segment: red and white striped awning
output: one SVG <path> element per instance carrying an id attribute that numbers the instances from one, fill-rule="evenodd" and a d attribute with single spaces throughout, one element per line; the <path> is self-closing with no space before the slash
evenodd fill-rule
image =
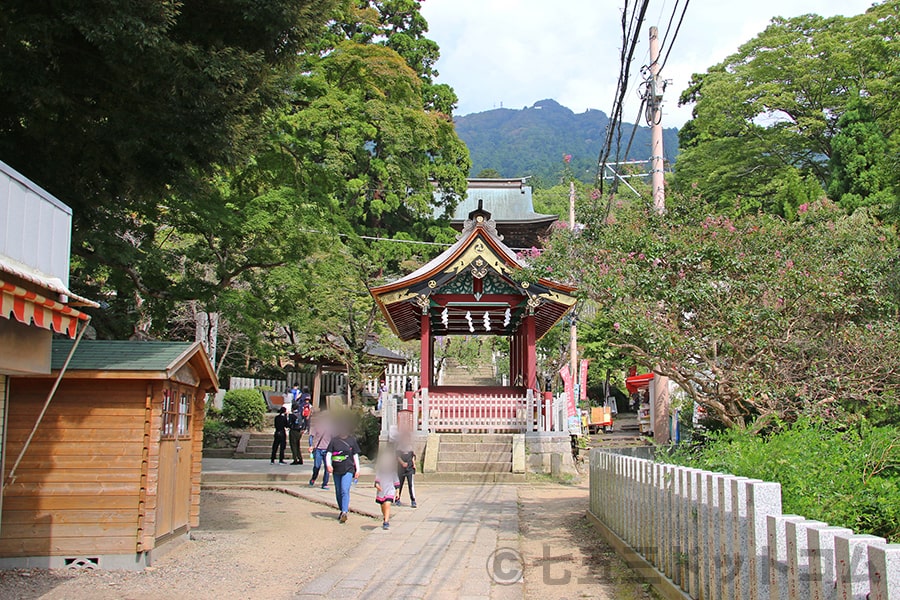
<path id="1" fill-rule="evenodd" d="M 49 299 L 41 295 L 4 281 L 0 279 L 0 317 L 9 319 L 13 318 L 26 325 L 30 324 L 75 338 L 77 330 L 77 324 L 79 320 L 88 320 L 88 315 L 62 303 Z"/>

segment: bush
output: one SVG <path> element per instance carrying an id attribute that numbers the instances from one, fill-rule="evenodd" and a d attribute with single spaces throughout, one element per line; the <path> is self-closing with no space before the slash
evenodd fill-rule
<path id="1" fill-rule="evenodd" d="M 204 423 L 203 434 L 203 444 L 204 448 L 212 448 L 227 447 L 229 439 L 232 431 L 230 426 L 220 420 L 212 418 L 208 418 Z"/>
<path id="2" fill-rule="evenodd" d="M 854 532 L 882 536 L 891 541 L 900 541 L 900 430 L 892 427 L 874 427 L 864 421 L 845 428 L 819 420 L 803 418 L 790 425 L 779 423 L 766 435 L 755 435 L 749 430 L 733 429 L 711 435 L 707 443 L 701 446 L 679 448 L 669 458 L 672 462 L 735 475 L 782 483 L 783 513 L 801 515 L 809 519 L 821 520 L 831 525 L 852 528 Z"/>
<path id="3" fill-rule="evenodd" d="M 225 423 L 237 428 L 259 428 L 263 426 L 267 406 L 260 391 L 255 389 L 237 389 L 226 391 L 223 401 L 222 417 Z"/>

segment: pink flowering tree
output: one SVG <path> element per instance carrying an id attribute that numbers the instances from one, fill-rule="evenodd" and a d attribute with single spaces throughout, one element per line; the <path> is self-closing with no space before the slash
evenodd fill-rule
<path id="1" fill-rule="evenodd" d="M 900 342 L 900 277 L 897 236 L 860 213 L 849 217 L 826 200 L 802 206 L 794 223 L 769 215 L 752 215 L 734 219 L 712 213 L 697 198 L 670 198 L 664 218 L 637 207 L 618 205 L 611 218 L 576 235 L 556 231 L 547 250 L 535 262 L 536 269 L 552 268 L 556 278 L 569 279 L 600 306 L 592 332 L 594 349 L 622 351 L 630 359 L 673 379 L 714 418 L 728 426 L 742 426 L 768 414 L 790 419 L 799 413 L 896 406 L 900 397 L 900 364 L 897 359 Z"/>

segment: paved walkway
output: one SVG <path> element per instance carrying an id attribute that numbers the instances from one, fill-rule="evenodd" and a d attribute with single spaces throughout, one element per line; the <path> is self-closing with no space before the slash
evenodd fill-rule
<path id="1" fill-rule="evenodd" d="M 521 581 L 518 548 L 519 525 L 516 486 L 490 484 L 483 486 L 417 486 L 419 508 L 394 507 L 389 531 L 380 530 L 380 519 L 373 521 L 361 515 L 353 515 L 347 525 L 334 524 L 336 529 L 352 526 L 364 519 L 376 527 L 364 541 L 347 556 L 322 556 L 321 563 L 333 565 L 299 591 L 297 600 L 331 598 L 434 598 L 489 599 L 522 598 L 524 590 Z M 351 507 L 368 511 L 379 508 L 374 504 L 374 487 L 360 485 L 352 490 Z M 335 501 L 331 490 L 291 488 L 290 492 L 313 499 Z"/>

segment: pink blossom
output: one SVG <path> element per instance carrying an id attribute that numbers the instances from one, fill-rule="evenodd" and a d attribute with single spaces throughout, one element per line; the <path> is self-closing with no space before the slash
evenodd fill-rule
<path id="1" fill-rule="evenodd" d="M 685 277 L 686 276 L 684 271 L 680 269 L 678 275 L 680 279 L 684 279 Z"/>
<path id="2" fill-rule="evenodd" d="M 806 213 L 809 209 L 809 205 L 808 203 L 804 203 L 798 206 L 798 214 L 802 214 Z"/>
<path id="3" fill-rule="evenodd" d="M 616 322 L 613 324 L 613 328 L 617 331 L 619 331 L 621 326 L 620 327 L 620 323 Z"/>
<path id="4" fill-rule="evenodd" d="M 593 200 L 597 200 L 600 196 L 600 191 L 595 188 L 591 190 L 590 195 L 591 199 Z"/>
<path id="5" fill-rule="evenodd" d="M 794 265 L 794 261 L 790 259 L 788 259 L 785 264 L 785 265 L 787 269 L 791 269 Z"/>
<path id="6" fill-rule="evenodd" d="M 570 154 L 564 154 L 563 159 L 566 164 L 568 164 L 570 163 L 572 159 L 572 155 Z"/>
<path id="7" fill-rule="evenodd" d="M 644 253 L 640 253 L 638 256 L 638 259 L 643 260 L 646 258 L 646 257 Z"/>

